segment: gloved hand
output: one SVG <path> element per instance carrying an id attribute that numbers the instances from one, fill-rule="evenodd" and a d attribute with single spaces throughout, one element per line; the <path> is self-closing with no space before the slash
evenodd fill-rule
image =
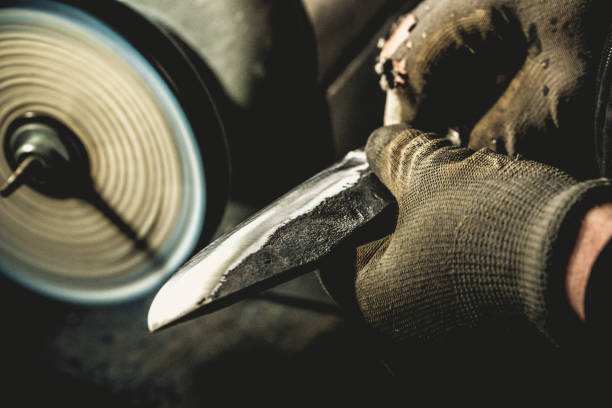
<path id="1" fill-rule="evenodd" d="M 403 19 L 382 50 L 377 68 L 388 95 L 385 124 L 408 123 L 419 129 L 442 132 L 453 126 L 467 131 L 465 143 L 474 149 L 485 147 L 512 155 L 518 153 L 530 159 L 553 165 L 581 178 L 598 176 L 593 150 L 593 109 L 595 97 L 595 78 L 608 22 L 607 2 L 591 0 L 424 0 L 409 17 Z"/>
<path id="2" fill-rule="evenodd" d="M 582 214 L 596 203 L 612 199 L 610 180 L 602 179 L 580 182 L 563 172 L 543 164 L 499 154 L 484 148 L 478 151 L 452 146 L 450 142 L 401 124 L 378 129 L 370 138 L 366 146 L 368 160 L 374 172 L 391 191 L 398 203 L 397 226 L 392 235 L 357 248 L 352 264 L 325 270 L 321 275 L 324 284 L 339 303 L 355 310 L 368 324 L 385 337 L 399 343 L 410 340 L 421 342 L 435 341 L 458 329 L 475 327 L 487 321 L 503 319 L 526 320 L 553 339 L 563 335 L 566 322 L 576 320 L 566 302 L 564 283 L 566 263 L 576 237 Z"/>

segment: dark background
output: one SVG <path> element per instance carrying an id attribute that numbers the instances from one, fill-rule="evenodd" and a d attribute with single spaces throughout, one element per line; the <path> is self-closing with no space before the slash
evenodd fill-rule
<path id="1" fill-rule="evenodd" d="M 241 303 L 154 334 L 147 333 L 146 315 L 154 293 L 127 303 L 101 307 L 71 305 L 44 298 L 4 280 L 0 282 L 2 388 L 7 406 L 31 406 L 42 403 L 67 407 L 192 407 L 218 403 L 279 404 L 365 404 L 388 405 L 398 399 L 406 405 L 425 398 L 429 403 L 449 398 L 459 401 L 514 402 L 522 404 L 537 397 L 548 403 L 576 396 L 581 403 L 606 388 L 608 376 L 596 374 L 609 365 L 599 350 L 577 345 L 569 351 L 555 350 L 537 336 L 524 336 L 500 327 L 478 339 L 472 334 L 443 351 L 414 349 L 407 355 L 403 370 L 398 371 L 384 360 L 385 351 L 354 323 L 346 318 L 323 291 L 315 275 L 311 273 Z M 228 133 L 233 162 L 234 192 L 219 232 L 227 230 L 268 201 L 348 151 L 362 145 L 371 131 L 381 125 L 384 98 L 373 70 L 377 40 L 385 35 L 395 16 L 416 1 L 372 0 L 234 0 L 212 1 L 132 0 L 144 13 L 175 31 L 199 54 L 214 76 L 209 84 Z"/>

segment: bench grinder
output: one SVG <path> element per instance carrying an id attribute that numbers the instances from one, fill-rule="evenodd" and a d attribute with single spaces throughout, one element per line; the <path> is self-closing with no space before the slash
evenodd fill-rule
<path id="1" fill-rule="evenodd" d="M 0 6 L 0 181 L 2 185 L 0 204 L 0 270 L 8 277 L 35 291 L 70 302 L 105 303 L 130 298 L 152 289 L 177 269 L 197 246 L 212 236 L 227 200 L 229 181 L 228 153 L 221 124 L 206 87 L 187 50 L 174 34 L 122 3 L 113 1 L 29 0 L 1 1 Z"/>

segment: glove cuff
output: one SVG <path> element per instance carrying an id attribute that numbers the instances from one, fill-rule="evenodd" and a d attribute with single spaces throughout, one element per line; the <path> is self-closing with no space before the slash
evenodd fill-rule
<path id="1" fill-rule="evenodd" d="M 459 310 L 455 312 L 458 324 L 468 326 L 482 320 L 496 319 L 501 315 L 512 317 L 524 316 L 529 322 L 556 344 L 563 343 L 581 330 L 582 324 L 568 303 L 565 285 L 568 259 L 573 249 L 583 216 L 594 205 L 612 200 L 612 187 L 609 179 L 600 179 L 578 183 L 573 179 L 551 168 L 545 169 L 531 162 L 515 161 L 488 182 L 480 184 L 481 191 L 473 191 L 474 202 L 456 229 L 452 271 L 456 284 Z M 483 203 L 480 197 L 490 197 Z"/>
<path id="2" fill-rule="evenodd" d="M 584 326 L 570 306 L 567 297 L 565 282 L 568 261 L 574 247 L 584 216 L 588 210 L 599 204 L 612 201 L 612 185 L 610 180 L 602 178 L 583 182 L 566 188 L 550 199 L 541 213 L 541 219 L 531 225 L 531 239 L 526 248 L 527 256 L 538 260 L 537 251 L 540 255 L 540 284 L 537 290 L 530 290 L 525 303 L 535 306 L 527 314 L 531 321 L 557 344 L 569 341 L 583 330 Z"/>

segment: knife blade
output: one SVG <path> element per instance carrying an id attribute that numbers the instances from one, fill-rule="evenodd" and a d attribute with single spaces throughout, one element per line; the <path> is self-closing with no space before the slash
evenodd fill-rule
<path id="1" fill-rule="evenodd" d="M 152 331 L 214 311 L 231 304 L 259 291 L 275 286 L 314 269 L 319 261 L 362 226 L 375 218 L 395 202 L 390 193 L 372 172 L 368 164 L 364 151 L 360 149 L 350 152 L 340 161 L 317 174 L 276 200 L 200 251 L 163 285 L 154 298 L 148 313 L 148 328 Z"/>

